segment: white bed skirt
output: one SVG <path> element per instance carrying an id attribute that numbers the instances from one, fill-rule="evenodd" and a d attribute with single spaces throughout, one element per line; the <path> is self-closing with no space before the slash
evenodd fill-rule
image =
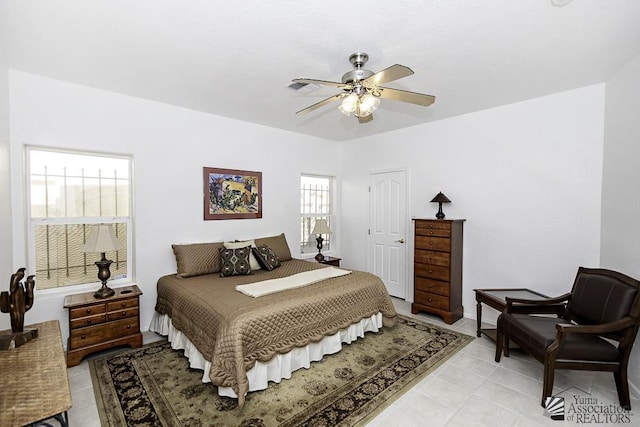
<path id="1" fill-rule="evenodd" d="M 311 343 L 304 347 L 295 348 L 285 354 L 279 354 L 267 362 L 257 361 L 253 368 L 247 372 L 249 384 L 249 391 L 254 391 L 267 389 L 269 380 L 278 383 L 283 379 L 291 378 L 291 373 L 301 368 L 309 368 L 311 362 L 321 360 L 324 355 L 337 353 L 342 349 L 342 343 L 350 343 L 365 336 L 365 332 L 377 332 L 382 326 L 382 314 L 378 313 L 368 318 L 365 318 L 331 336 L 327 336 L 317 343 Z M 170 317 L 154 311 L 149 330 L 167 337 L 173 349 L 183 350 L 190 363 L 191 368 L 203 370 L 202 383 L 210 382 L 209 373 L 211 362 L 207 361 L 188 338 L 179 330 L 173 327 Z M 237 396 L 231 387 L 218 387 L 218 395 L 237 398 Z"/>

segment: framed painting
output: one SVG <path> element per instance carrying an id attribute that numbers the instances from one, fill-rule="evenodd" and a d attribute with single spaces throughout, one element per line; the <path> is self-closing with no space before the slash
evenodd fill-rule
<path id="1" fill-rule="evenodd" d="M 255 218 L 262 218 L 262 176 L 261 172 L 203 167 L 204 181 L 204 220 L 248 219 Z"/>

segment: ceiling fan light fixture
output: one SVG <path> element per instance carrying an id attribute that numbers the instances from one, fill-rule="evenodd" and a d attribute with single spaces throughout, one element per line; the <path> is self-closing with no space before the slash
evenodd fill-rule
<path id="1" fill-rule="evenodd" d="M 360 103 L 360 108 L 361 112 L 367 113 L 366 115 L 370 114 L 377 109 L 380 104 L 380 99 L 370 94 L 366 94 L 361 97 L 359 101 Z"/>
<path id="2" fill-rule="evenodd" d="M 355 93 L 351 93 L 343 99 L 342 103 L 338 108 L 341 112 L 347 116 L 356 111 L 357 105 L 359 101 L 358 97 Z"/>

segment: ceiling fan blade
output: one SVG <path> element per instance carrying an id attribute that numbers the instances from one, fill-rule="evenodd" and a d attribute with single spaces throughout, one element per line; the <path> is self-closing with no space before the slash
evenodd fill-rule
<path id="1" fill-rule="evenodd" d="M 311 84 L 336 87 L 343 89 L 345 88 L 348 89 L 352 87 L 352 85 L 338 82 L 329 81 L 314 79 L 299 78 L 291 80 L 293 81 L 291 82 L 298 83 Z"/>
<path id="2" fill-rule="evenodd" d="M 435 96 L 429 95 L 413 92 L 396 89 L 381 87 L 377 87 L 381 98 L 388 99 L 405 102 L 425 106 L 429 106 L 435 102 Z"/>
<path id="3" fill-rule="evenodd" d="M 367 78 L 363 81 L 365 85 L 369 84 L 375 86 L 383 84 L 403 78 L 415 73 L 408 67 L 399 64 L 395 64 Z"/>
<path id="4" fill-rule="evenodd" d="M 300 115 L 305 114 L 311 112 L 344 96 L 346 95 L 341 93 L 325 99 L 317 103 L 296 112 L 296 115 Z"/>
<path id="5" fill-rule="evenodd" d="M 370 122 L 373 120 L 373 114 L 369 114 L 369 115 L 362 117 L 358 117 L 359 124 L 362 124 Z"/>

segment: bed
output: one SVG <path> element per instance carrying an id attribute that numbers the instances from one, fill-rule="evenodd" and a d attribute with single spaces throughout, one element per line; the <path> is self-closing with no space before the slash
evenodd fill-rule
<path id="1" fill-rule="evenodd" d="M 251 274 L 233 274 L 221 277 L 225 271 L 225 254 L 229 251 L 222 242 L 173 246 L 178 268 L 177 274 L 163 276 L 158 281 L 156 307 L 150 330 L 166 335 L 175 349 L 183 349 L 192 367 L 204 370 L 203 381 L 217 385 L 219 394 L 238 398 L 238 404 L 242 405 L 248 392 L 266 388 L 268 381 L 278 382 L 300 367 L 308 367 L 310 361 L 320 360 L 323 355 L 339 351 L 343 342 L 350 342 L 384 326 L 391 327 L 397 323 L 397 314 L 384 285 L 378 277 L 365 272 L 353 271 L 348 274 L 258 297 L 248 296 L 236 290 L 236 286 L 274 281 L 318 269 L 334 267 L 292 258 L 285 237 L 281 235 L 241 242 L 232 249 L 235 253 L 246 244 L 272 255 L 271 260 L 277 267 L 271 268 L 251 269 Z M 254 248 L 252 254 L 259 254 Z"/>

